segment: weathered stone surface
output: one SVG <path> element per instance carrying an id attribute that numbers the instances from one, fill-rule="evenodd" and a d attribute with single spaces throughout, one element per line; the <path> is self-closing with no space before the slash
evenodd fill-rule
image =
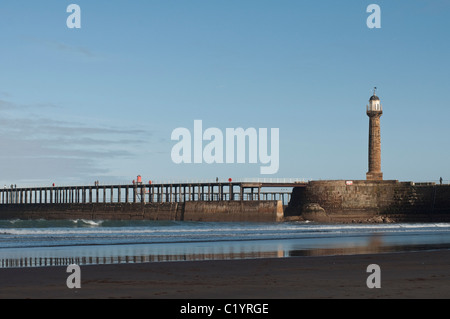
<path id="1" fill-rule="evenodd" d="M 306 203 L 302 209 L 302 215 L 305 220 L 321 222 L 330 222 L 330 219 L 323 208 L 318 204 L 316 203 L 308 203 L 307 205 Z"/>
<path id="2" fill-rule="evenodd" d="M 325 212 L 332 222 L 429 222 L 450 221 L 450 185 L 437 185 L 433 184 L 419 185 L 410 182 L 386 181 L 371 181 L 359 180 L 350 182 L 343 180 L 335 181 L 312 181 L 305 187 L 294 188 L 290 202 L 285 212 L 285 216 L 302 216 L 309 213 L 307 208 L 309 204 L 318 204 Z"/>
<path id="3" fill-rule="evenodd" d="M 184 220 L 201 221 L 258 221 L 262 222 L 275 221 L 281 221 L 283 218 L 283 209 L 280 201 L 211 201 L 207 202 L 203 201 L 195 201 L 191 202 L 186 202 L 186 206 L 184 212 Z"/>
<path id="4" fill-rule="evenodd" d="M 0 219 L 44 219 L 51 220 L 74 219 L 105 220 L 177 220 L 181 221 L 185 220 L 194 221 L 264 221 L 268 222 L 281 221 L 283 218 L 283 207 L 281 201 L 206 201 L 163 203 L 119 203 L 61 204 L 10 204 L 0 205 Z"/>

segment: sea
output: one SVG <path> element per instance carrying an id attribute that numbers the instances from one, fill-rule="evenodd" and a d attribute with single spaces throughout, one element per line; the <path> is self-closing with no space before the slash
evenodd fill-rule
<path id="1" fill-rule="evenodd" d="M 109 221 L 76 219 L 78 220 L 0 220 L 0 268 L 50 267 L 74 264 L 85 265 L 161 262 L 187 262 L 191 261 L 260 258 L 285 258 L 377 253 L 394 253 L 406 251 L 442 250 L 450 249 L 450 223 L 434 223 L 418 224 L 406 223 L 384 224 L 326 224 L 310 222 L 283 222 L 275 223 L 229 222 L 145 221 Z"/>

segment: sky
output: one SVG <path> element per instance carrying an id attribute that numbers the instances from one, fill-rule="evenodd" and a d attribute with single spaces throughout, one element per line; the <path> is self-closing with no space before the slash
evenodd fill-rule
<path id="1" fill-rule="evenodd" d="M 260 178 L 365 179 L 368 165 L 368 120 L 366 106 L 375 86 L 383 107 L 381 130 L 382 170 L 385 178 L 403 181 L 437 181 L 441 176 L 450 183 L 450 110 L 448 101 L 450 89 L 450 19 L 450 2 L 445 0 L 416 1 L 248 0 L 138 0 L 130 1 L 70 0 L 1 0 L 0 6 L 0 184 L 26 186 L 62 185 L 130 182 L 140 174 L 145 181 Z M 178 141 L 171 139 L 173 130 L 184 127 L 194 135 L 194 120 L 202 120 L 203 129 L 216 128 L 225 134 L 227 128 L 279 128 L 279 170 L 274 174 L 261 174 L 262 163 L 175 163 L 170 154 Z M 366 7 L 376 3 L 380 8 L 381 28 L 368 28 Z M 67 19 L 71 14 L 66 8 L 73 3 L 81 8 L 81 28 L 68 28 Z"/>

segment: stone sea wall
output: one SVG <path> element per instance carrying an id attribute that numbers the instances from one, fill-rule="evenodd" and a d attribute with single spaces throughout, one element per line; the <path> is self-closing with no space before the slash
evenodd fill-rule
<path id="1" fill-rule="evenodd" d="M 354 181 L 336 180 L 338 181 L 310 181 L 306 187 L 294 188 L 290 202 L 285 212 L 286 218 L 291 219 L 297 217 L 303 219 L 328 222 L 437 222 L 450 221 L 450 185 L 420 184 L 409 182 L 400 182 L 395 180 L 387 181 L 368 181 L 364 180 Z"/>
<path id="2" fill-rule="evenodd" d="M 66 219 L 109 220 L 155 220 L 196 221 L 255 221 L 268 222 L 281 221 L 283 217 L 283 209 L 281 201 L 194 201 L 192 202 L 168 203 L 113 203 L 109 204 L 103 203 L 65 204 L 10 204 L 0 205 L 0 219 L 21 219 L 25 220 L 32 219 L 61 220 Z"/>

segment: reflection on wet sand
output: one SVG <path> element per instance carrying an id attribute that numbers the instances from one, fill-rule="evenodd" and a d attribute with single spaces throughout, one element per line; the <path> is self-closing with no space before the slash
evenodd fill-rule
<path id="1" fill-rule="evenodd" d="M 339 247 L 325 248 L 319 248 L 307 250 L 291 250 L 289 253 L 291 257 L 296 256 L 316 256 L 339 255 L 343 255 L 366 254 L 371 254 L 385 252 L 388 247 L 383 246 L 382 234 L 376 233 L 371 235 L 366 245 L 360 245 Z M 389 246 L 389 249 L 392 249 L 392 246 Z"/>
<path id="2" fill-rule="evenodd" d="M 306 249 L 294 250 L 289 250 L 289 257 L 304 256 L 321 256 L 344 255 L 371 254 L 384 253 L 411 251 L 437 250 L 440 249 L 450 249 L 450 244 L 413 244 L 391 245 L 384 243 L 381 234 L 375 232 L 369 239 L 366 245 L 351 246 L 327 248 Z"/>
<path id="3" fill-rule="evenodd" d="M 67 266 L 71 264 L 84 265 L 119 264 L 139 263 L 162 262 L 189 261 L 214 260 L 245 259 L 268 258 L 280 258 L 304 256 L 322 256 L 345 255 L 368 254 L 385 253 L 407 251 L 417 251 L 443 249 L 450 249 L 450 244 L 415 244 L 389 245 L 384 243 L 381 234 L 374 234 L 369 239 L 366 244 L 361 245 L 349 245 L 326 248 L 310 248 L 294 249 L 295 247 L 287 248 L 280 244 L 277 249 L 262 251 L 257 251 L 258 247 L 254 247 L 255 251 L 227 252 L 191 253 L 174 253 L 170 254 L 158 253 L 142 255 L 123 255 L 104 257 L 81 256 L 75 257 L 36 257 L 4 258 L 0 259 L 0 268 L 16 268 L 37 267 L 60 266 Z"/>
<path id="4" fill-rule="evenodd" d="M 35 258 L 1 259 L 0 262 L 0 268 L 42 267 L 51 266 L 66 266 L 71 264 L 84 265 L 118 264 L 158 262 L 183 261 L 216 260 L 241 259 L 256 258 L 270 258 L 285 257 L 284 252 L 282 251 L 265 251 L 263 252 L 222 253 L 181 254 L 179 255 L 151 255 L 129 256 L 94 257 L 56 258 L 49 257 L 43 258 Z"/>

